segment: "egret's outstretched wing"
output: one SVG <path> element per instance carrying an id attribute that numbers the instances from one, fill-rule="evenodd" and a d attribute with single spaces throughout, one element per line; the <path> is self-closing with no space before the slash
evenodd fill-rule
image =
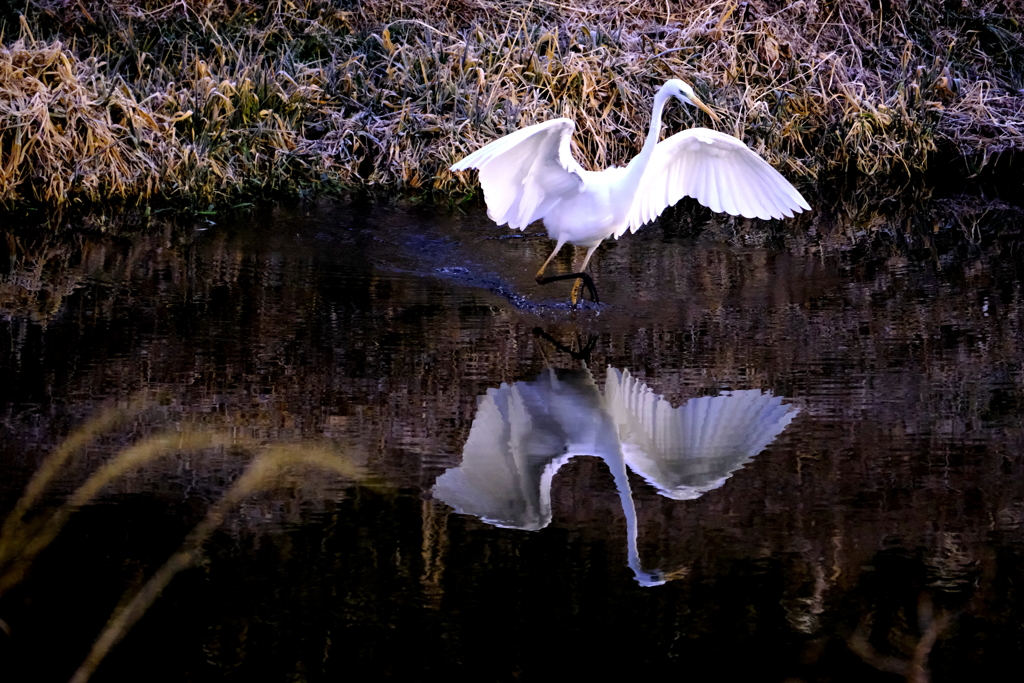
<path id="1" fill-rule="evenodd" d="M 571 154 L 570 144 L 575 125 L 571 119 L 559 118 L 525 128 L 492 142 L 453 165 L 450 170 L 459 171 L 475 168 L 479 170 L 479 179 L 484 192 L 489 217 L 499 225 L 507 223 L 510 228 L 523 229 L 531 223 L 542 218 L 564 197 L 575 195 L 582 187 L 581 168 Z"/>
<path id="2" fill-rule="evenodd" d="M 780 173 L 738 139 L 730 135 L 705 128 L 693 128 L 669 137 L 656 146 L 630 210 L 628 226 L 633 233 L 642 225 L 655 219 L 668 207 L 673 205 L 685 196 L 690 196 L 714 211 L 752 218 L 784 218 L 811 208 L 805 199 Z"/>
<path id="3" fill-rule="evenodd" d="M 608 368 L 605 392 L 609 410 L 617 424 L 626 463 L 664 495 L 676 499 L 692 499 L 721 486 L 732 473 L 768 446 L 789 424 L 799 411 L 796 407 L 782 404 L 782 398 L 756 390 L 734 391 L 714 397 L 693 398 L 677 408 L 625 371 Z"/>

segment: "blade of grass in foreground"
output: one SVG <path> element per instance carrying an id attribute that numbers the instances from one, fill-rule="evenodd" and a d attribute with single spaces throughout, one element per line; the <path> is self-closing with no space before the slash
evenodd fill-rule
<path id="1" fill-rule="evenodd" d="M 195 565 L 202 557 L 202 545 L 223 521 L 226 515 L 251 494 L 281 487 L 280 475 L 289 470 L 310 468 L 323 470 L 351 480 L 359 481 L 364 478 L 364 471 L 349 459 L 330 450 L 297 446 L 276 446 L 257 456 L 246 471 L 218 502 L 212 506 L 205 517 L 190 533 L 181 546 L 156 573 L 113 614 L 84 661 L 71 679 L 71 683 L 86 683 L 104 658 L 142 616 L 175 576 L 183 570 Z"/>

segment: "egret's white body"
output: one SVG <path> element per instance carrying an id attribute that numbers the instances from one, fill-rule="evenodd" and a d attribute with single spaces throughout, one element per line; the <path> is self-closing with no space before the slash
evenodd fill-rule
<path id="1" fill-rule="evenodd" d="M 735 136 L 700 127 L 678 133 L 660 142 L 661 116 L 667 100 L 673 96 L 716 117 L 685 82 L 673 78 L 665 83 L 655 96 L 651 124 L 641 151 L 625 168 L 613 167 L 600 172 L 585 171 L 571 155 L 570 142 L 575 125 L 571 119 L 561 118 L 530 126 L 486 145 L 450 167 L 453 172 L 477 168 L 491 220 L 519 230 L 540 219 L 557 246 L 536 275 L 542 281 L 544 270 L 565 243 L 588 248 L 583 270 L 601 241 L 637 230 L 687 195 L 715 211 L 752 218 L 784 218 L 811 208 L 807 202 L 785 178 Z"/>

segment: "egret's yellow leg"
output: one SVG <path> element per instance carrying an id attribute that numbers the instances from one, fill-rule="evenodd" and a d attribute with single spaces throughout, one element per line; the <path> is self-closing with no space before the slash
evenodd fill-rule
<path id="1" fill-rule="evenodd" d="M 575 283 L 571 292 L 571 304 L 575 306 L 578 300 L 581 288 L 584 282 L 582 278 L 578 278 Z M 589 261 L 596 250 L 598 245 L 595 245 L 587 250 L 583 263 L 578 272 L 584 273 Z"/>
<path id="2" fill-rule="evenodd" d="M 544 284 L 544 273 L 549 263 L 553 260 L 565 243 L 565 240 L 559 240 L 556 244 L 556 246 L 550 255 L 540 268 L 536 275 L 536 279 L 539 284 Z"/>
<path id="3" fill-rule="evenodd" d="M 572 301 L 574 307 L 578 296 L 579 288 L 581 283 L 586 285 L 594 301 L 598 302 L 596 289 L 590 276 L 582 272 L 576 272 L 544 277 L 544 273 L 548 265 L 555 257 L 565 243 L 565 240 L 559 240 L 554 250 L 538 271 L 536 277 L 537 284 L 546 284 L 557 281 L 571 279 L 577 280 L 573 290 Z M 584 263 L 585 267 L 597 246 L 589 248 Z"/>

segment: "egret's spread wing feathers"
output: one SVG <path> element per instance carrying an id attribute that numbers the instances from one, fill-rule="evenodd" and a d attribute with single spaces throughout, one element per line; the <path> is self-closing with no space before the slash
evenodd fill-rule
<path id="1" fill-rule="evenodd" d="M 634 232 L 642 225 L 655 219 L 667 208 L 686 196 L 690 196 L 714 211 L 752 218 L 784 218 L 811 208 L 796 189 L 775 169 L 738 139 L 730 135 L 705 128 L 693 128 L 674 135 L 659 143 L 655 148 L 631 207 L 628 222 L 629 229 Z"/>
<path id="2" fill-rule="evenodd" d="M 560 118 L 527 127 L 493 142 L 466 157 L 451 167 L 452 172 L 475 168 L 479 170 L 479 179 L 484 192 L 489 217 L 499 225 L 507 223 L 510 228 L 522 229 L 531 223 L 542 218 L 565 196 L 575 195 L 583 186 L 581 168 L 572 156 L 570 146 L 571 138 L 575 125 L 570 119 Z"/>

